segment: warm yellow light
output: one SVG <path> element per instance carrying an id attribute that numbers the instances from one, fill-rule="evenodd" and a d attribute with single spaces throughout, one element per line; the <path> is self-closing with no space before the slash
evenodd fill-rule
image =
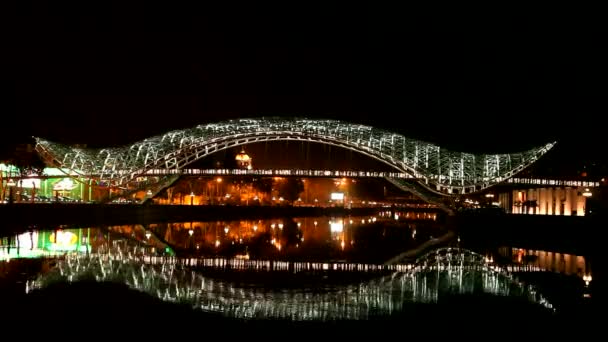
<path id="1" fill-rule="evenodd" d="M 223 182 L 222 181 L 222 179 L 223 178 L 219 177 L 215 180 L 219 183 Z"/>
<path id="2" fill-rule="evenodd" d="M 235 159 L 238 161 L 249 161 L 250 159 L 250 157 L 242 151 L 239 155 L 238 153 Z"/>

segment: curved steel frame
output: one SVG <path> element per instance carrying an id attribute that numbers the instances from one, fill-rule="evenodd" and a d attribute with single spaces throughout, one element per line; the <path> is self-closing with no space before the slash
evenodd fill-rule
<path id="1" fill-rule="evenodd" d="M 193 162 L 208 155 L 231 147 L 264 141 L 292 140 L 323 143 L 350 149 L 381 161 L 402 172 L 410 174 L 431 189 L 446 194 L 470 193 L 481 190 L 507 179 L 531 164 L 554 146 L 554 142 L 523 152 L 507 154 L 483 155 L 450 151 L 432 144 L 407 138 L 401 135 L 368 126 L 332 120 L 318 120 L 295 118 L 258 118 L 233 120 L 197 126 L 193 128 L 168 132 L 121 148 L 85 149 L 67 146 L 36 138 L 36 149 L 50 165 L 71 169 L 86 175 L 96 175 L 116 186 L 125 185 L 154 168 L 180 169 Z"/>

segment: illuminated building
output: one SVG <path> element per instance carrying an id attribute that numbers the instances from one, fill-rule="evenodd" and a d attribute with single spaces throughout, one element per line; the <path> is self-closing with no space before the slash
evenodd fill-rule
<path id="1" fill-rule="evenodd" d="M 585 216 L 587 211 L 587 202 L 589 198 L 593 197 L 593 193 L 599 191 L 600 182 L 591 181 L 540 179 L 512 178 L 503 185 L 497 187 L 491 192 L 486 194 L 485 197 L 493 201 L 493 204 L 502 208 L 508 213 L 519 214 L 548 215 L 575 216 Z"/>
<path id="2" fill-rule="evenodd" d="M 239 168 L 246 169 L 252 169 L 252 159 L 249 155 L 245 153 L 245 152 L 243 148 L 240 153 L 236 155 L 235 159 L 237 163 L 237 167 Z"/>

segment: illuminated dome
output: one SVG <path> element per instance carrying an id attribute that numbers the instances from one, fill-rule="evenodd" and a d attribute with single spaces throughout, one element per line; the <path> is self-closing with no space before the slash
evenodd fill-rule
<path id="1" fill-rule="evenodd" d="M 237 162 L 238 167 L 243 168 L 251 169 L 252 167 L 251 162 L 252 164 L 252 159 L 249 155 L 245 153 L 244 148 L 241 152 L 237 154 L 235 158 Z"/>
<path id="2" fill-rule="evenodd" d="M 238 154 L 236 155 L 236 159 L 237 161 L 241 161 L 246 162 L 250 160 L 250 157 L 246 154 L 244 150 L 243 150 Z"/>

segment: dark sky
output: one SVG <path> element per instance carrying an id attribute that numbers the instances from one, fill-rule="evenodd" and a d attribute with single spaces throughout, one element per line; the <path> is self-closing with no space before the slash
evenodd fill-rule
<path id="1" fill-rule="evenodd" d="M 14 18 L 6 28 L 12 48 L 3 51 L 11 58 L 2 77 L 9 89 L 2 116 L 3 134 L 12 141 L 33 135 L 68 143 L 86 143 L 92 146 L 125 144 L 170 130 L 230 118 L 278 115 L 334 118 L 377 126 L 460 150 L 476 152 L 510 152 L 565 137 L 596 139 L 587 132 L 602 133 L 596 120 L 606 109 L 598 106 L 601 91 L 598 69 L 602 39 L 597 40 L 601 22 L 588 13 L 570 8 L 537 10 L 512 8 L 478 9 L 420 9 L 384 6 L 369 8 L 330 5 L 247 7 L 236 5 L 232 8 L 189 7 L 140 1 L 130 6 L 114 3 L 60 5 L 44 2 L 17 2 Z"/>

